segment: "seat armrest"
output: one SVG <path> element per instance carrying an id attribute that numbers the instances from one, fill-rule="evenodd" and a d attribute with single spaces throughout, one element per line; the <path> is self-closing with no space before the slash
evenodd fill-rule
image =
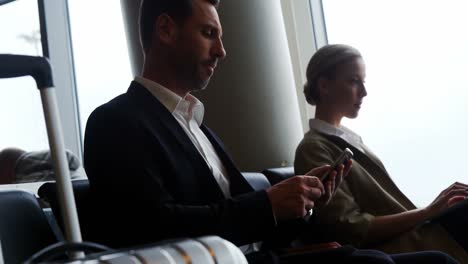
<path id="1" fill-rule="evenodd" d="M 96 232 L 93 223 L 97 221 L 95 216 L 99 208 L 95 207 L 97 203 L 96 198 L 92 196 L 88 180 L 86 179 L 82 179 L 78 180 L 73 180 L 72 184 L 78 216 L 82 234 L 84 240 L 92 241 L 96 240 L 94 236 Z M 62 217 L 62 214 L 58 198 L 58 187 L 56 182 L 46 182 L 38 190 L 38 194 L 40 198 L 49 203 L 54 216 L 61 230 L 64 232 L 64 225 Z"/>
<path id="2" fill-rule="evenodd" d="M 242 174 L 247 181 L 255 191 L 264 190 L 270 187 L 271 185 L 270 183 L 264 174 L 256 172 L 242 172 Z"/>
<path id="3" fill-rule="evenodd" d="M 263 170 L 262 172 L 267 178 L 271 185 L 273 185 L 279 182 L 294 176 L 295 175 L 294 170 L 294 169 L 291 165 L 290 167 L 286 167 L 270 168 Z"/>
<path id="4" fill-rule="evenodd" d="M 282 255 L 294 255 L 308 253 L 318 252 L 326 250 L 339 248 L 343 246 L 338 243 L 338 242 L 334 241 L 333 242 L 317 243 L 306 245 L 301 247 L 285 248 L 281 249 L 280 251 Z"/>

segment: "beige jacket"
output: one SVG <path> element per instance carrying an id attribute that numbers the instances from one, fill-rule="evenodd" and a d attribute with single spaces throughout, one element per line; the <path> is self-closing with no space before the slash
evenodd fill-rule
<path id="1" fill-rule="evenodd" d="M 343 244 L 351 244 L 357 247 L 378 249 L 388 253 L 399 253 L 424 250 L 439 250 L 448 253 L 463 263 L 468 263 L 468 253 L 455 241 L 449 235 L 441 226 L 431 223 L 425 223 L 395 237 L 378 244 L 369 244 L 365 242 L 368 226 L 375 216 L 388 215 L 411 210 L 416 208 L 413 204 L 399 189 L 392 180 L 381 161 L 368 149 L 364 147 L 363 151 L 358 150 L 339 137 L 322 134 L 312 130 L 307 132 L 297 149 L 294 165 L 296 174 L 304 174 L 312 168 L 325 164 L 331 164 L 343 149 L 347 147 L 354 151 L 353 166 L 349 174 L 329 204 L 316 213 L 328 239 L 337 241 Z"/>

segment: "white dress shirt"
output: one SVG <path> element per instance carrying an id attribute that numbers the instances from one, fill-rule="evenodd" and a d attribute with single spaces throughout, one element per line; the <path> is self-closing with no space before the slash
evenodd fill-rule
<path id="1" fill-rule="evenodd" d="M 357 149 L 364 153 L 366 148 L 361 137 L 357 134 L 348 128 L 344 126 L 336 127 L 322 120 L 318 119 L 309 119 L 309 128 L 324 134 L 336 136 L 341 138 Z"/>
<path id="2" fill-rule="evenodd" d="M 169 110 L 185 132 L 206 162 L 226 198 L 231 198 L 230 185 L 227 172 L 213 146 L 206 136 L 200 128 L 204 115 L 204 106 L 199 100 L 190 94 L 188 94 L 183 98 L 176 94 L 170 90 L 155 82 L 145 78 L 138 76 L 134 80 L 146 88 L 154 96 Z"/>

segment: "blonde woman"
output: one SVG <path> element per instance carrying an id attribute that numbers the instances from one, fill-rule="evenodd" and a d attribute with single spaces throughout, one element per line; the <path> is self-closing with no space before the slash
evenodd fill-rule
<path id="1" fill-rule="evenodd" d="M 298 175 L 322 164 L 331 164 L 345 148 L 349 148 L 354 152 L 353 165 L 350 172 L 329 204 L 318 212 L 318 217 L 327 238 L 343 243 L 349 243 L 359 247 L 380 249 L 388 253 L 397 253 L 433 249 L 447 252 L 463 263 L 468 263 L 467 243 L 468 239 L 468 200 L 462 201 L 468 194 L 468 184 L 455 183 L 441 193 L 431 204 L 424 208 L 417 208 L 396 186 L 380 160 L 373 154 L 356 133 L 341 125 L 341 121 L 344 117 L 356 119 L 367 92 L 364 84 L 366 75 L 364 60 L 358 50 L 346 45 L 327 45 L 318 50 L 310 60 L 307 70 L 307 82 L 304 88 L 305 96 L 309 104 L 316 106 L 315 118 L 310 120 L 310 128 L 297 148 L 294 167 Z"/>

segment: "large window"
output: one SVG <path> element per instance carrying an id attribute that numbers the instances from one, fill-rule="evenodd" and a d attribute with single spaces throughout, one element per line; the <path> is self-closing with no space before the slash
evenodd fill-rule
<path id="1" fill-rule="evenodd" d="M 130 67 L 120 6 L 120 1 L 114 1 L 46 0 L 42 1 L 32 0 L 19 0 L 0 6 L 0 53 L 7 53 L 42 56 L 42 38 L 48 45 L 48 56 L 52 65 L 60 118 L 66 147 L 81 158 L 82 142 L 81 138 L 88 116 L 94 108 L 126 90 L 131 78 Z M 7 147 L 18 147 L 28 151 L 49 149 L 40 96 L 34 80 L 30 77 L 0 79 L 0 121 L 3 125 L 0 134 L 0 150 Z M 30 188 L 27 186 L 13 185 L 19 188 Z M 35 191 L 37 183 L 29 189 Z M 4 186 L 1 188 L 12 188 L 12 186 Z M 38 1 L 42 7 L 38 9 Z"/>
<path id="2" fill-rule="evenodd" d="M 359 116 L 356 120 L 345 120 L 344 124 L 359 133 L 367 144 L 383 161 L 398 186 L 419 206 L 426 206 L 444 189 L 456 181 L 468 182 L 468 174 L 465 170 L 468 128 L 466 121 L 468 110 L 466 103 L 468 99 L 468 80 L 465 76 L 468 68 L 468 37 L 466 33 L 468 2 L 451 0 L 452 1 L 402 0 L 380 1 L 369 0 L 343 1 L 323 1 L 323 7 L 327 33 L 329 43 L 344 43 L 352 45 L 361 51 L 367 66 L 366 84 L 368 92 Z"/>
<path id="3" fill-rule="evenodd" d="M 49 57 L 53 67 L 53 74 L 66 148 L 81 157 L 81 138 L 88 116 L 94 108 L 126 90 L 131 78 L 130 67 L 120 5 L 120 1 L 82 1 L 78 0 L 62 1 L 43 1 L 43 28 L 47 35 L 41 36 L 38 0 L 21 0 L 0 6 L 0 53 L 7 53 L 42 56 L 41 38 L 48 43 Z M 28 151 L 49 149 L 47 136 L 40 97 L 34 81 L 30 76 L 21 78 L 7 79 L 0 80 L 0 120 L 4 125 L 0 135 L 0 149 L 7 147 L 18 147 Z"/>
<path id="4" fill-rule="evenodd" d="M 27 150 L 36 150 L 48 148 L 48 144 L 44 118 L 42 112 L 41 100 L 34 80 L 30 77 L 20 77 L 22 78 L 0 79 L 0 121 L 2 124 L 2 129 L 0 133 L 0 150 L 6 147 L 18 147 Z M 0 7 L 0 33 L 1 37 L 0 46 L 0 53 L 6 53 L 39 56 L 42 56 L 42 50 L 37 1 L 33 0 L 24 0 L 10 3 Z"/>
<path id="5" fill-rule="evenodd" d="M 94 1 L 68 0 L 69 11 L 74 63 L 75 68 L 81 128 L 82 135 L 84 134 L 86 122 L 91 112 L 98 106 L 106 102 L 116 96 L 126 91 L 130 82 L 132 77 L 123 23 L 120 1 Z"/>

